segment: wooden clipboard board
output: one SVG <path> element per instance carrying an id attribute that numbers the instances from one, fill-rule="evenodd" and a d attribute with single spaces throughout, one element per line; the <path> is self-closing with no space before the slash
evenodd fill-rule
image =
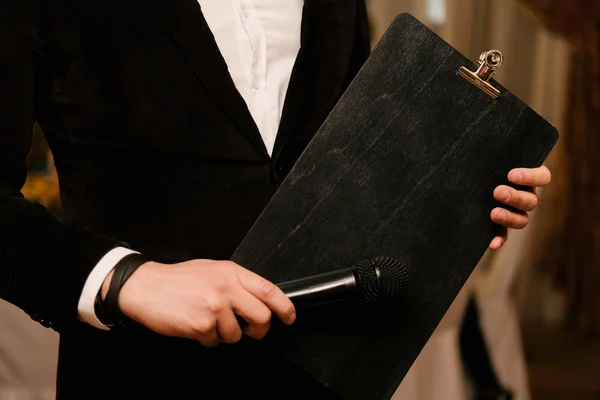
<path id="1" fill-rule="evenodd" d="M 494 237 L 498 227 L 490 221 L 490 210 L 499 205 L 491 196 L 496 185 L 508 184 L 507 174 L 513 167 L 538 167 L 543 163 L 559 137 L 556 129 L 491 77 L 503 60 L 500 51 L 485 52 L 476 66 L 411 15 L 404 14 L 397 17 L 231 259 L 277 283 L 350 266 L 361 260 L 382 256 L 398 258 L 409 273 L 410 285 L 405 294 L 391 304 L 300 314 L 294 327 L 277 329 L 271 334 L 272 350 L 287 359 L 337 395 L 346 400 L 389 400 Z"/>

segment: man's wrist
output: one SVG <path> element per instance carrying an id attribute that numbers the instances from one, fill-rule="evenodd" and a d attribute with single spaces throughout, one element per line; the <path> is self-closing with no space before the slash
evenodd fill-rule
<path id="1" fill-rule="evenodd" d="M 121 311 L 119 304 L 119 297 L 121 290 L 126 283 L 138 269 L 150 261 L 140 253 L 136 254 L 130 254 L 119 261 L 113 270 L 106 278 L 102 285 L 100 296 L 103 310 L 109 324 L 123 327 L 127 326 L 129 321 Z"/>
<path id="2" fill-rule="evenodd" d="M 101 301 L 105 301 L 110 285 L 111 280 L 114 275 L 114 268 L 107 276 L 104 281 L 101 287 L 100 291 Z"/>
<path id="3" fill-rule="evenodd" d="M 97 318 L 103 325 L 109 328 L 113 325 L 112 323 L 107 316 L 107 314 L 105 310 L 103 298 L 102 300 L 101 296 L 101 292 L 100 290 L 97 294 L 94 306 L 94 311 Z"/>
<path id="4" fill-rule="evenodd" d="M 122 258 L 129 254 L 138 253 L 131 249 L 123 247 L 118 247 L 111 250 L 100 259 L 88 277 L 82 290 L 78 305 L 78 312 L 80 320 L 102 330 L 109 330 L 109 328 L 98 319 L 96 312 L 96 308 L 95 304 L 99 296 L 102 285 L 108 275 Z"/>

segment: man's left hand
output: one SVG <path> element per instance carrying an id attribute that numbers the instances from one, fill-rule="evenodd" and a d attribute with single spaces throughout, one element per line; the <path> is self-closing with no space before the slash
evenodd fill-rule
<path id="1" fill-rule="evenodd" d="M 504 227 L 503 234 L 494 238 L 490 245 L 490 249 L 495 250 L 500 248 L 507 241 L 507 228 L 514 229 L 522 229 L 526 227 L 529 221 L 528 213 L 534 210 L 538 203 L 538 196 L 536 192 L 536 188 L 548 185 L 551 181 L 551 173 L 547 167 L 543 166 L 542 167 L 533 169 L 518 168 L 509 172 L 508 176 L 509 182 L 522 186 L 532 187 L 531 191 L 521 191 L 505 185 L 498 186 L 493 193 L 494 198 L 502 203 L 513 207 L 522 212 L 515 212 L 499 207 L 492 209 L 491 216 L 492 221 Z"/>

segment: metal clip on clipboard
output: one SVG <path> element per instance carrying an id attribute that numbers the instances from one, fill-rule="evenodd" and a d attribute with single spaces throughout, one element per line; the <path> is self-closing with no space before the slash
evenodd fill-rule
<path id="1" fill-rule="evenodd" d="M 496 70 L 502 65 L 504 58 L 501 52 L 497 50 L 491 50 L 481 54 L 479 61 L 479 68 L 474 72 L 463 66 L 458 72 L 457 75 L 481 90 L 494 99 L 497 99 L 500 95 L 500 91 L 494 87 L 489 82 L 494 75 Z"/>

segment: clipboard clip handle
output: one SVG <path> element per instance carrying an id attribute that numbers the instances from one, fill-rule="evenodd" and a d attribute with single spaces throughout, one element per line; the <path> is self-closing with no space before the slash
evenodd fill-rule
<path id="1" fill-rule="evenodd" d="M 504 56 L 499 50 L 491 50 L 481 54 L 478 62 L 479 64 L 477 70 L 473 72 L 464 66 L 458 71 L 457 75 L 481 90 L 494 99 L 500 98 L 500 91 L 493 86 L 489 82 L 496 72 L 504 62 Z"/>

